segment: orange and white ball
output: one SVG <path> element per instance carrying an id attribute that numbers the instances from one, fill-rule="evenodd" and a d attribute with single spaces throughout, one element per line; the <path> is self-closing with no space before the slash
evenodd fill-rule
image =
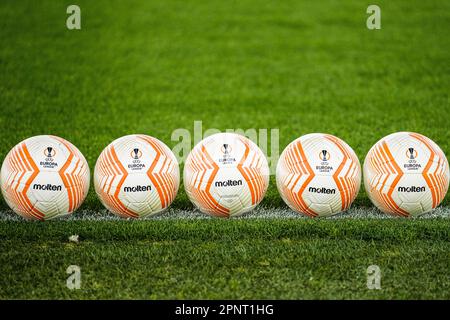
<path id="1" fill-rule="evenodd" d="M 240 215 L 251 210 L 258 205 L 265 195 L 269 182 L 269 169 L 267 161 L 263 153 L 255 143 L 243 136 L 233 133 L 218 133 L 206 138 L 196 145 L 187 158 L 184 170 L 184 183 L 186 192 L 189 198 L 200 211 L 211 215 L 225 217 Z"/>
<path id="2" fill-rule="evenodd" d="M 409 132 L 398 132 L 384 137 L 372 147 L 366 157 L 364 164 L 364 179 L 366 191 L 372 202 L 383 212 L 400 216 L 416 216 L 430 211 L 438 206 L 444 198 L 447 192 L 449 184 L 449 167 L 448 162 L 443 152 L 438 145 L 428 138 L 420 134 Z"/>
<path id="3" fill-rule="evenodd" d="M 104 149 L 97 160 L 94 173 L 94 186 L 97 194 L 104 206 L 113 213 L 123 218 L 139 218 L 155 214 L 167 208 L 173 201 L 178 191 L 180 179 L 178 162 L 171 150 L 162 142 L 155 138 L 145 135 L 128 135 L 115 140 Z"/>
<path id="4" fill-rule="evenodd" d="M 315 133 L 302 136 L 288 145 L 280 156 L 276 171 L 276 178 L 278 190 L 286 204 L 295 211 L 312 217 L 332 215 L 348 209 L 358 194 L 361 181 L 361 170 L 359 161 L 355 153 L 350 146 L 340 139 L 332 135 Z"/>
<path id="5" fill-rule="evenodd" d="M 27 219 L 46 220 L 70 214 L 78 208 L 84 200 L 88 192 L 89 187 L 90 173 L 87 161 L 81 153 L 73 144 L 59 137 L 47 135 L 30 137 L 16 145 L 7 155 L 2 165 L 0 179 L 1 187 L 4 198 L 13 211 Z"/>

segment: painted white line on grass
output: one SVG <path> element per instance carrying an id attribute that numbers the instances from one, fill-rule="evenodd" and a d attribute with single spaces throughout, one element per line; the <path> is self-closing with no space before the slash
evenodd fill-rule
<path id="1" fill-rule="evenodd" d="M 276 208 L 259 206 L 251 212 L 232 219 L 272 219 L 276 218 L 281 219 L 310 219 L 310 218 L 294 212 L 288 208 Z M 384 214 L 375 208 L 351 208 L 350 210 L 330 217 L 319 219 L 328 219 L 330 220 L 337 219 L 404 219 Z M 80 210 L 68 217 L 62 218 L 58 218 L 55 220 L 78 221 L 104 221 L 125 220 L 112 214 L 105 209 L 99 211 L 85 210 Z M 218 219 L 202 213 L 197 210 L 185 210 L 168 208 L 169 209 L 153 217 L 148 217 L 142 220 L 156 220 L 179 219 Z M 445 218 L 450 218 L 450 207 L 440 207 L 432 212 L 421 216 L 416 219 Z M 25 220 L 11 210 L 0 211 L 0 221 L 22 221 Z"/>

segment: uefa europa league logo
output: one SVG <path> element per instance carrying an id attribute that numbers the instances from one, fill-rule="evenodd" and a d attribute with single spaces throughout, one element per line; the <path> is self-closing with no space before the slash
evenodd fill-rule
<path id="1" fill-rule="evenodd" d="M 328 151 L 326 150 L 322 150 L 320 154 L 320 157 L 321 161 L 328 161 L 330 159 L 330 155 Z"/>
<path id="2" fill-rule="evenodd" d="M 222 148 L 222 152 L 226 155 L 230 153 L 231 152 L 231 148 L 229 144 L 223 144 Z"/>
<path id="3" fill-rule="evenodd" d="M 45 157 L 50 158 L 54 157 L 56 153 L 54 149 L 55 148 L 49 147 L 47 147 L 44 151 L 44 153 Z"/>
<path id="4" fill-rule="evenodd" d="M 135 148 L 134 150 L 133 148 L 134 155 L 134 159 L 138 159 L 139 157 L 138 158 L 139 149 Z"/>
<path id="5" fill-rule="evenodd" d="M 131 152 L 131 156 L 134 160 L 138 160 L 142 155 L 142 152 L 138 149 L 140 148 L 134 148 Z"/>
<path id="6" fill-rule="evenodd" d="M 417 152 L 414 148 L 410 147 L 411 148 L 408 148 L 407 152 L 407 156 L 410 160 L 414 160 L 417 156 Z"/>

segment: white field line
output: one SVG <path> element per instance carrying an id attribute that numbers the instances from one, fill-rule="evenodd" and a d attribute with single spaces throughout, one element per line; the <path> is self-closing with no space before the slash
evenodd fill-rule
<path id="1" fill-rule="evenodd" d="M 266 219 L 270 218 L 287 219 L 310 219 L 310 218 L 294 212 L 288 208 L 276 208 L 259 206 L 251 212 L 245 214 L 239 217 L 234 217 L 231 219 Z M 375 208 L 352 208 L 347 211 L 327 218 L 319 218 L 328 220 L 339 219 L 403 219 L 384 214 Z M 147 217 L 142 220 L 157 220 L 180 219 L 218 219 L 202 213 L 197 210 L 187 210 L 173 209 L 169 209 L 152 217 Z M 57 220 L 76 221 L 80 220 L 89 221 L 104 221 L 125 220 L 112 214 L 105 209 L 100 211 L 84 210 L 80 210 L 68 217 L 54 219 Z M 446 218 L 450 218 L 450 207 L 440 207 L 429 213 L 423 215 L 414 219 Z M 23 221 L 25 220 L 10 210 L 0 211 L 0 221 Z"/>

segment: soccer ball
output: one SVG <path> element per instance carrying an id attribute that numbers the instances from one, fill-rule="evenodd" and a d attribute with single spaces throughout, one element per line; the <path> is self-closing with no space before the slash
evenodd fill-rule
<path id="1" fill-rule="evenodd" d="M 124 218 L 139 218 L 155 214 L 167 208 L 173 201 L 177 193 L 179 185 L 179 168 L 177 160 L 171 150 L 162 142 L 155 138 L 145 135 L 127 135 L 114 141 L 104 149 L 97 160 L 94 172 L 94 184 L 96 192 L 104 206 L 113 213 Z"/>
<path id="2" fill-rule="evenodd" d="M 46 220 L 70 214 L 78 208 L 84 200 L 88 192 L 89 187 L 90 173 L 87 161 L 78 149 L 69 142 L 59 137 L 46 135 L 32 137 L 17 144 L 7 155 L 2 165 L 0 179 L 1 187 L 4 198 L 13 211 L 27 219 Z"/>
<path id="3" fill-rule="evenodd" d="M 373 203 L 383 212 L 401 216 L 416 216 L 430 211 L 438 206 L 444 198 L 448 189 L 449 181 L 449 167 L 448 162 L 442 150 L 430 139 L 420 134 L 407 132 L 399 132 L 384 137 L 371 148 L 364 162 L 364 179 L 366 192 Z"/>
<path id="4" fill-rule="evenodd" d="M 286 204 L 295 211 L 311 217 L 324 216 L 330 216 L 348 209 L 358 194 L 361 181 L 361 170 L 359 161 L 354 151 L 342 140 L 332 135 L 315 133 L 302 136 L 288 145 L 281 155 L 276 170 L 276 178 L 278 190 Z"/>
<path id="5" fill-rule="evenodd" d="M 267 161 L 263 153 L 255 143 L 243 136 L 233 133 L 218 133 L 206 138 L 196 145 L 187 158 L 184 170 L 184 182 L 186 192 L 189 198 L 200 211 L 211 215 L 225 217 L 240 215 L 251 210 L 258 205 L 265 195 L 269 182 L 269 169 Z"/>

